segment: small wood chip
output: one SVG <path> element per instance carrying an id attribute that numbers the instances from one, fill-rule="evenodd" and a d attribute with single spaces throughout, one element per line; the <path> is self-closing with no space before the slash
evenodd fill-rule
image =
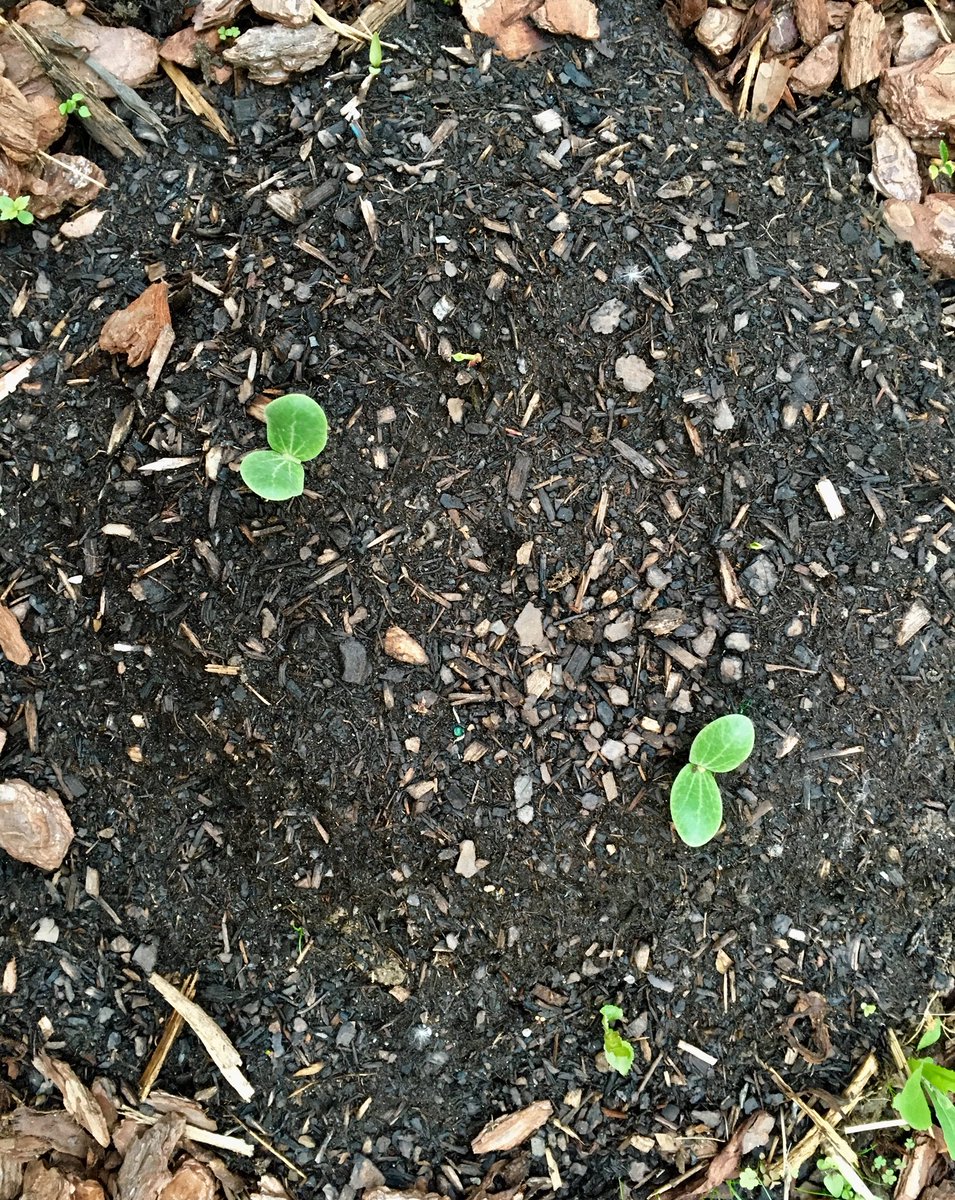
<path id="1" fill-rule="evenodd" d="M 197 1036 L 218 1069 L 244 1101 L 248 1102 L 254 1094 L 254 1089 L 242 1072 L 242 1059 L 235 1047 L 216 1022 L 197 1004 L 157 973 L 153 972 L 148 978 L 149 982 L 183 1018 Z"/>
<path id="2" fill-rule="evenodd" d="M 396 625 L 390 627 L 385 633 L 383 643 L 385 653 L 396 661 L 415 666 L 427 666 L 429 662 L 427 653 L 418 641 L 402 628 Z"/>
<path id="3" fill-rule="evenodd" d="M 845 510 L 838 493 L 835 487 L 829 479 L 824 477 L 815 484 L 815 489 L 831 520 L 836 520 L 845 516 Z"/>
<path id="4" fill-rule="evenodd" d="M 471 1145 L 473 1153 L 478 1154 L 508 1151 L 523 1143 L 551 1117 L 553 1109 L 549 1100 L 535 1102 L 516 1112 L 495 1119 L 488 1123 L 472 1141 Z"/>
<path id="5" fill-rule="evenodd" d="M 904 646 L 932 621 L 932 614 L 921 600 L 915 600 L 903 618 L 896 640 L 898 646 Z"/>
<path id="6" fill-rule="evenodd" d="M 101 1106 L 67 1063 L 52 1058 L 42 1051 L 34 1057 L 33 1063 L 36 1069 L 60 1091 L 66 1111 L 75 1119 L 80 1126 L 88 1131 L 99 1145 L 105 1149 L 110 1145 L 111 1137 Z"/>
<path id="7" fill-rule="evenodd" d="M 31 659 L 31 652 L 20 631 L 20 625 L 14 613 L 7 607 L 0 605 L 0 649 L 8 660 L 18 666 L 27 666 Z"/>

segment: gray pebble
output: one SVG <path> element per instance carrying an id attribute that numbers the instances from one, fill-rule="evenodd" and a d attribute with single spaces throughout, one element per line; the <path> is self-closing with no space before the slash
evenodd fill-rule
<path id="1" fill-rule="evenodd" d="M 745 652 L 751 649 L 751 640 L 748 634 L 741 632 L 730 632 L 725 639 L 725 645 L 727 649 L 739 652 Z"/>
<path id="2" fill-rule="evenodd" d="M 723 682 L 732 683 L 741 682 L 743 675 L 743 664 L 741 659 L 737 657 L 728 655 L 721 660 L 720 667 L 720 677 Z"/>
<path id="3" fill-rule="evenodd" d="M 692 640 L 691 645 L 693 652 L 699 657 L 704 659 L 708 656 L 712 649 L 716 639 L 716 630 L 712 628 L 706 628 L 696 637 Z"/>
<path id="4" fill-rule="evenodd" d="M 768 596 L 778 583 L 778 573 L 774 565 L 768 556 L 760 553 L 742 573 L 741 579 L 745 586 L 758 596 Z"/>
<path id="5" fill-rule="evenodd" d="M 352 637 L 344 639 L 339 647 L 343 664 L 343 682 L 353 684 L 360 684 L 365 681 L 368 671 L 367 653 L 359 640 Z"/>

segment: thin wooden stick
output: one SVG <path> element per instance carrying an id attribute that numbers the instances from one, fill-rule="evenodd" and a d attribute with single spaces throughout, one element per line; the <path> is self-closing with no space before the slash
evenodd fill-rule
<path id="1" fill-rule="evenodd" d="M 172 1010 L 166 1021 L 161 1037 L 140 1077 L 139 1086 L 140 1101 L 146 1100 L 168 1056 L 184 1025 L 184 1020 L 178 1011 Z M 195 994 L 198 981 L 198 970 L 185 980 L 182 990 L 187 999 L 192 1000 Z"/>

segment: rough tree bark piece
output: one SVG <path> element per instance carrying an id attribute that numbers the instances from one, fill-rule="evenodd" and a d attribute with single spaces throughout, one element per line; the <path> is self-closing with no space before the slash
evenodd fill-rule
<path id="1" fill-rule="evenodd" d="M 19 666 L 27 666 L 31 660 L 31 652 L 22 635 L 19 621 L 14 613 L 6 606 L 0 605 L 0 650 L 9 661 Z M 14 191 L 9 195 L 16 195 Z"/>
<path id="2" fill-rule="evenodd" d="M 25 186 L 32 196 L 30 209 L 38 219 L 44 219 L 57 213 L 68 203 L 80 206 L 93 202 L 106 185 L 105 173 L 95 164 L 81 156 L 58 154 L 43 162 L 35 170 L 35 174 L 25 179 Z"/>
<path id="3" fill-rule="evenodd" d="M 600 33 L 597 6 L 590 0 L 544 0 L 544 4 L 532 14 L 533 22 L 547 32 L 557 35 L 570 35 L 586 40 L 598 40 Z"/>
<path id="4" fill-rule="evenodd" d="M 542 48 L 546 44 L 526 18 L 540 6 L 540 0 L 461 0 L 461 10 L 468 27 L 472 30 L 494 39 L 499 50 L 509 59 L 518 59 Z"/>
<path id="5" fill-rule="evenodd" d="M 171 317 L 168 304 L 168 285 L 164 280 L 148 286 L 141 295 L 124 309 L 115 312 L 108 317 L 101 330 L 98 343 L 100 348 L 110 353 L 126 353 L 129 367 L 137 367 L 148 359 L 164 328 L 171 327 Z"/>
<path id="6" fill-rule="evenodd" d="M 897 126 L 881 121 L 874 131 L 872 147 L 872 169 L 868 179 L 881 194 L 891 199 L 917 202 L 921 199 L 922 184 L 916 155 L 909 141 Z"/>
<path id="7" fill-rule="evenodd" d="M 69 1065 L 40 1051 L 33 1059 L 35 1068 L 60 1091 L 66 1110 L 80 1126 L 87 1130 L 101 1147 L 106 1148 L 110 1145 L 110 1132 L 100 1105 Z"/>
<path id="8" fill-rule="evenodd" d="M 0 847 L 15 859 L 36 866 L 45 872 L 60 868 L 73 839 L 74 831 L 62 802 L 52 791 L 41 791 L 23 780 L 14 778 L 0 784 Z"/>
<path id="9" fill-rule="evenodd" d="M 829 18 L 825 0 L 794 0 L 794 16 L 799 33 L 806 45 L 813 47 L 819 44 L 828 33 L 829 29 Z"/>
<path id="10" fill-rule="evenodd" d="M 842 51 L 841 74 L 844 86 L 851 90 L 877 78 L 888 68 L 890 61 L 890 47 L 885 25 L 885 18 L 866 0 L 860 0 L 854 6 L 846 22 Z"/>
<path id="11" fill-rule="evenodd" d="M 834 82 L 838 74 L 843 33 L 839 31 L 828 35 L 792 70 L 789 80 L 789 88 L 795 93 L 815 97 L 822 95 Z"/>
<path id="12" fill-rule="evenodd" d="M 472 1151 L 476 1154 L 507 1151 L 521 1144 L 549 1119 L 553 1110 L 550 1101 L 535 1101 L 519 1111 L 495 1119 L 488 1123 L 472 1141 Z"/>
<path id="13" fill-rule="evenodd" d="M 384 632 L 383 647 L 386 654 L 395 660 L 409 665 L 422 666 L 427 666 L 429 661 L 427 653 L 418 641 L 399 626 L 391 626 Z"/>
<path id="14" fill-rule="evenodd" d="M 60 138 L 66 130 L 67 116 L 60 112 L 58 101 L 53 97 L 41 93 L 27 97 L 34 114 L 38 149 L 45 150 Z"/>
<path id="15" fill-rule="evenodd" d="M 219 1194 L 215 1178 L 206 1166 L 192 1159 L 188 1159 L 178 1167 L 169 1183 L 168 1182 L 159 1195 L 158 1200 L 216 1200 Z"/>
<path id="16" fill-rule="evenodd" d="M 323 25 L 312 24 L 300 29 L 290 29 L 280 25 L 253 28 L 242 34 L 233 45 L 224 51 L 223 56 L 230 64 L 247 69 L 251 78 L 264 84 L 275 85 L 285 82 L 292 74 L 306 72 L 324 64 L 331 55 L 338 42 L 338 35 Z"/>
<path id="17" fill-rule="evenodd" d="M 908 137 L 955 137 L 955 43 L 941 46 L 927 58 L 901 67 L 892 68 L 885 73 L 878 95 L 879 101 L 891 119 Z"/>
<path id="18" fill-rule="evenodd" d="M 248 0 L 200 0 L 193 15 L 193 25 L 198 30 L 217 30 L 219 26 L 229 27 L 233 25 L 235 16 L 247 5 Z"/>
<path id="19" fill-rule="evenodd" d="M 929 193 L 922 204 L 898 200 L 887 200 L 882 211 L 887 225 L 898 238 L 911 244 L 920 258 L 941 275 L 955 278 L 955 194 Z"/>
<path id="20" fill-rule="evenodd" d="M 38 145 L 35 113 L 29 101 L 11 81 L 4 76 L 0 76 L 0 147 L 13 162 L 28 164 L 35 156 Z"/>
<path id="21" fill-rule="evenodd" d="M 260 16 L 292 28 L 302 27 L 308 24 L 312 18 L 311 0 L 252 0 L 252 5 L 256 13 Z"/>
<path id="22" fill-rule="evenodd" d="M 181 1115 L 170 1114 L 160 1118 L 154 1125 L 147 1127 L 132 1139 L 117 1176 L 118 1200 L 154 1200 L 168 1184 L 172 1177 L 167 1164 L 184 1136 L 186 1121 Z"/>
<path id="23" fill-rule="evenodd" d="M 757 123 L 765 123 L 778 105 L 786 88 L 790 72 L 785 64 L 777 60 L 769 60 L 760 63 L 755 76 L 750 104 L 750 118 Z"/>
<path id="24" fill-rule="evenodd" d="M 739 40 L 740 32 L 745 16 L 734 8 L 719 6 L 710 6 L 705 11 L 696 27 L 695 39 L 716 57 L 725 57 L 734 50 Z"/>
<path id="25" fill-rule="evenodd" d="M 931 54 L 942 44 L 943 40 L 938 26 L 929 13 L 917 10 L 905 14 L 901 20 L 902 33 L 894 53 L 894 65 L 903 66 L 927 57 Z"/>
<path id="26" fill-rule="evenodd" d="M 188 26 L 165 39 L 159 47 L 160 58 L 187 68 L 195 68 L 199 65 L 196 55 L 196 47 L 201 42 L 210 52 L 219 48 L 221 42 L 215 29 L 201 34 L 194 26 Z"/>
<path id="27" fill-rule="evenodd" d="M 136 88 L 155 76 L 158 69 L 158 40 L 141 31 L 130 27 L 108 27 L 83 16 L 71 16 L 62 8 L 41 0 L 34 0 L 19 11 L 19 22 L 39 32 L 52 31 L 88 52 L 105 68 L 130 87 Z M 78 76 L 84 83 L 84 90 L 102 98 L 110 98 L 115 94 L 101 79 L 76 59 L 72 61 Z"/>

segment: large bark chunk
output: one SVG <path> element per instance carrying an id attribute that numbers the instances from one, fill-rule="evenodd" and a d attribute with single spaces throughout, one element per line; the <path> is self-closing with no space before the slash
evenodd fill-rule
<path id="1" fill-rule="evenodd" d="M 885 18 L 866 0 L 861 0 L 853 7 L 845 26 L 841 68 L 842 80 L 845 87 L 850 90 L 878 78 L 890 64 L 890 47 L 885 25 Z"/>
<path id="2" fill-rule="evenodd" d="M 905 14 L 901 19 L 902 33 L 894 53 L 894 62 L 897 67 L 918 61 L 929 56 L 941 45 L 943 40 L 939 29 L 935 21 L 929 13 L 916 10 Z"/>
<path id="3" fill-rule="evenodd" d="M 695 33 L 696 40 L 717 58 L 729 55 L 735 48 L 739 40 L 741 28 L 744 20 L 744 15 L 731 7 L 709 6 L 698 23 Z"/>
<path id="4" fill-rule="evenodd" d="M 241 35 L 232 46 L 225 50 L 223 56 L 230 64 L 247 69 L 251 78 L 265 84 L 276 85 L 285 82 L 292 74 L 309 71 L 325 63 L 337 45 L 338 35 L 323 25 L 313 24 L 301 29 L 290 29 L 283 26 L 260 27 L 251 29 Z"/>
<path id="5" fill-rule="evenodd" d="M 955 44 L 946 44 L 924 59 L 905 66 L 893 68 L 886 72 L 879 91 L 879 100 L 891 119 L 909 137 L 955 137 Z"/>
<path id="6" fill-rule="evenodd" d="M 20 11 L 19 22 L 40 32 L 52 31 L 90 53 L 101 65 L 129 86 L 135 88 L 155 76 L 158 68 L 158 41 L 140 30 L 127 27 L 110 27 L 99 24 L 84 16 L 70 16 L 64 9 L 41 0 L 33 0 Z M 106 98 L 115 94 L 106 84 L 77 58 L 70 61 L 86 92 Z"/>
<path id="7" fill-rule="evenodd" d="M 822 95 L 834 82 L 839 71 L 840 49 L 844 34 L 840 31 L 828 35 L 791 71 L 789 82 L 790 89 L 795 93 L 815 97 Z"/>
<path id="8" fill-rule="evenodd" d="M 540 0 L 461 0 L 461 11 L 469 28 L 494 39 L 499 50 L 509 59 L 518 59 L 542 48 L 546 44 L 526 18 L 540 6 Z"/>
<path id="9" fill-rule="evenodd" d="M 872 170 L 868 178 L 875 188 L 888 198 L 909 201 L 919 201 L 923 192 L 916 154 L 906 136 L 894 125 L 884 124 L 875 134 L 872 146 Z"/>
<path id="10" fill-rule="evenodd" d="M 883 212 L 886 223 L 898 238 L 909 243 L 924 262 L 944 276 L 955 277 L 955 194 L 930 193 L 922 204 L 899 200 L 887 200 Z"/>
<path id="11" fill-rule="evenodd" d="M 35 155 L 38 145 L 35 113 L 29 101 L 11 81 L 0 75 L 0 146 L 10 159 L 18 163 L 29 163 Z"/>
<path id="12" fill-rule="evenodd" d="M 258 15 L 286 26 L 294 28 L 302 27 L 308 24 L 312 18 L 312 9 L 310 0 L 252 0 L 253 8 Z"/>
<path id="13" fill-rule="evenodd" d="M 825 0 L 794 0 L 794 15 L 797 27 L 803 40 L 808 46 L 813 47 L 819 44 L 827 34 L 829 29 L 829 18 Z"/>
<path id="14" fill-rule="evenodd" d="M 547 32 L 557 35 L 568 34 L 586 40 L 598 40 L 600 33 L 597 6 L 590 0 L 544 0 L 544 4 L 531 15 L 534 23 Z"/>

